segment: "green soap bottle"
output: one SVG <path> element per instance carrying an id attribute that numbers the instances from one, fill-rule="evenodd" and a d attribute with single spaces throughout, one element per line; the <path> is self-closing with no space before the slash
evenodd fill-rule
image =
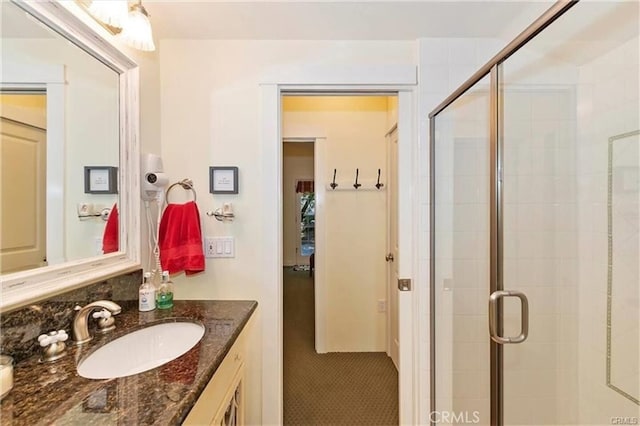
<path id="1" fill-rule="evenodd" d="M 162 279 L 160 284 L 156 292 L 156 305 L 158 309 L 168 309 L 173 307 L 173 284 L 170 279 L 168 271 L 162 271 Z"/>

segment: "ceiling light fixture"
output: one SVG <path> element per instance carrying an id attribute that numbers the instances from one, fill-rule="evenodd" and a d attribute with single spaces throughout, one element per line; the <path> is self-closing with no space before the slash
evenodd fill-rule
<path id="1" fill-rule="evenodd" d="M 97 19 L 105 24 L 115 28 L 123 28 L 128 17 L 128 5 L 127 0 L 93 0 L 88 9 L 91 14 Z"/>
<path id="2" fill-rule="evenodd" d="M 148 17 L 149 16 L 146 10 L 142 5 L 141 0 L 138 0 L 138 2 L 131 6 L 127 19 L 122 31 L 119 36 L 125 43 L 137 49 L 145 51 L 151 51 L 155 50 L 153 39 L 151 24 Z"/>

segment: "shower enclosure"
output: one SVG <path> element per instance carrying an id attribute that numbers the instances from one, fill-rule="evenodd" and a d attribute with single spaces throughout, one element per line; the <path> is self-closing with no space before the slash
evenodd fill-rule
<path id="1" fill-rule="evenodd" d="M 431 113 L 431 269 L 432 361 L 431 424 L 564 425 L 640 424 L 640 244 L 639 235 L 640 93 L 639 40 L 640 14 L 638 2 L 595 2 L 559 1 Z"/>

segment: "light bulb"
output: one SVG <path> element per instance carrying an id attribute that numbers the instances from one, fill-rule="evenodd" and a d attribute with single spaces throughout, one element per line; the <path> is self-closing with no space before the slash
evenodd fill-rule
<path id="1" fill-rule="evenodd" d="M 137 49 L 145 51 L 152 51 L 156 49 L 154 44 L 151 25 L 146 11 L 141 4 L 135 4 L 130 11 L 122 32 L 120 36 L 125 43 Z"/>

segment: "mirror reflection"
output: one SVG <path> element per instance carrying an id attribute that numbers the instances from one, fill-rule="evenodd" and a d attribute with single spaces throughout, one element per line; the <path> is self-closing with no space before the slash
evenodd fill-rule
<path id="1" fill-rule="evenodd" d="M 39 22 L 10 2 L 1 2 L 2 79 L 0 88 L 1 172 L 0 207 L 0 273 L 4 274 L 87 258 L 118 250 L 119 225 L 117 220 L 119 149 L 119 74 Z"/>

